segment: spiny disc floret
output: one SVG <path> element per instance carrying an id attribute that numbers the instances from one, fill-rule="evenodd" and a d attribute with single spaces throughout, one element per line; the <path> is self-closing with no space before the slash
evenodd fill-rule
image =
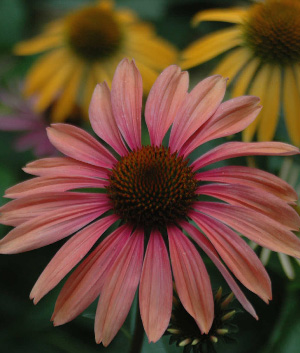
<path id="1" fill-rule="evenodd" d="M 107 189 L 115 211 L 125 222 L 131 223 L 137 226 L 160 227 L 177 221 L 186 217 L 189 210 L 196 197 L 195 192 L 197 185 L 192 169 L 188 165 L 188 160 L 178 157 L 176 153 L 171 154 L 168 148 L 162 147 L 145 146 L 138 150 L 131 152 L 120 160 L 113 169 L 110 178 L 110 184 Z"/>
<path id="2" fill-rule="evenodd" d="M 114 17 L 113 13 L 109 10 L 98 7 L 92 6 L 77 11 L 69 15 L 66 19 L 66 30 L 67 40 L 71 48 L 79 55 L 85 59 L 90 60 L 96 60 L 106 58 L 115 52 L 119 47 L 121 40 L 121 31 L 119 25 Z"/>
<path id="3" fill-rule="evenodd" d="M 261 58 L 262 62 L 273 63 L 284 65 L 300 61 L 300 1 L 296 0 L 267 0 L 264 2 L 255 4 L 249 12 L 248 18 L 244 24 L 244 34 L 245 44 L 253 51 L 255 56 Z"/>

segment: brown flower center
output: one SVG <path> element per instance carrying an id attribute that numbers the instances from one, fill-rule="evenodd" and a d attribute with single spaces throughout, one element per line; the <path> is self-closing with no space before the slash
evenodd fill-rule
<path id="1" fill-rule="evenodd" d="M 249 16 L 244 25 L 244 36 L 246 45 L 251 48 L 255 56 L 259 57 L 266 62 L 275 63 L 283 65 L 292 63 L 300 60 L 300 1 L 296 0 L 266 0 L 265 2 L 254 4 L 250 11 Z"/>
<path id="2" fill-rule="evenodd" d="M 169 150 L 164 147 L 145 146 L 140 149 L 130 153 L 119 161 L 113 169 L 110 178 L 110 184 L 107 190 L 109 196 L 113 203 L 114 210 L 124 221 L 137 225 L 146 226 L 152 228 L 165 226 L 167 224 L 174 223 L 179 219 L 185 218 L 192 204 L 196 199 L 196 194 L 197 182 L 194 177 L 194 173 L 188 165 L 188 161 L 176 155 L 176 153 L 171 154 Z"/>
<path id="3" fill-rule="evenodd" d="M 119 47 L 121 40 L 121 31 L 112 11 L 94 6 L 92 7 L 88 7 L 77 11 L 69 15 L 66 19 L 66 29 L 67 39 L 72 49 L 78 54 L 88 60 L 95 60 L 107 57 L 114 53 Z"/>

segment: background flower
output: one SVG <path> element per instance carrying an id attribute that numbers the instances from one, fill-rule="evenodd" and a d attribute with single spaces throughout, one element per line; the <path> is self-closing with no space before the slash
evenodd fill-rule
<path id="1" fill-rule="evenodd" d="M 97 135 L 118 153 L 118 158 L 85 131 L 71 125 L 57 124 L 48 129 L 49 138 L 56 148 L 67 156 L 40 160 L 29 164 L 24 171 L 37 176 L 7 190 L 6 197 L 15 199 L 1 208 L 1 223 L 17 227 L 0 241 L 0 253 L 9 254 L 36 249 L 60 240 L 78 231 L 58 252 L 41 275 L 30 294 L 35 303 L 60 282 L 65 275 L 87 254 L 106 230 L 119 220 L 121 224 L 90 253 L 71 275 L 59 295 L 52 319 L 57 326 L 74 319 L 100 295 L 95 320 L 95 336 L 98 343 L 109 344 L 125 321 L 139 283 L 139 303 L 143 324 L 150 342 L 158 340 L 167 328 L 171 316 L 172 298 L 172 277 L 166 242 L 168 242 L 173 274 L 179 298 L 187 311 L 195 320 L 201 332 L 208 333 L 213 322 L 214 308 L 210 279 L 198 251 L 186 234 L 211 258 L 244 308 L 257 319 L 255 311 L 221 260 L 221 258 L 242 284 L 266 302 L 271 298 L 270 280 L 263 266 L 253 251 L 232 229 L 268 248 L 296 257 L 300 257 L 300 240 L 290 231 L 299 229 L 300 218 L 291 205 L 297 197 L 293 189 L 285 182 L 268 173 L 256 169 L 232 166 L 203 171 L 204 167 L 229 158 L 250 155 L 295 155 L 300 150 L 290 145 L 274 142 L 256 143 L 228 142 L 208 151 L 189 165 L 188 155 L 203 143 L 238 132 L 252 122 L 260 110 L 257 97 L 240 97 L 221 103 L 225 94 L 226 80 L 219 76 L 212 76 L 202 81 L 188 94 L 188 75 L 176 66 L 171 66 L 163 71 L 151 89 L 145 108 L 145 117 L 151 144 L 142 147 L 141 137 L 142 78 L 134 63 L 124 59 L 118 66 L 113 79 L 111 93 L 106 83 L 96 86 L 89 110 L 92 127 Z M 170 126 L 171 130 L 168 148 L 161 145 Z M 204 195 L 226 202 L 204 201 Z M 84 192 L 83 188 L 95 189 L 93 193 Z M 144 241 L 147 248 L 144 258 Z"/>
<path id="2" fill-rule="evenodd" d="M 182 55 L 181 67 L 190 68 L 211 59 L 220 54 L 232 49 L 214 70 L 214 72 L 230 78 L 234 83 L 232 96 L 239 96 L 246 93 L 260 96 L 263 108 L 259 116 L 243 133 L 243 140 L 248 141 L 252 140 L 257 131 L 257 140 L 272 140 L 275 134 L 279 115 L 281 97 L 284 110 L 285 123 L 292 143 L 298 146 L 300 145 L 300 60 L 300 2 L 296 0 L 268 0 L 252 3 L 249 8 L 214 9 L 197 13 L 192 21 L 195 26 L 203 21 L 217 21 L 233 23 L 236 25 L 218 31 L 199 39 L 186 48 Z"/>
<path id="3" fill-rule="evenodd" d="M 166 41 L 158 37 L 151 25 L 140 21 L 134 12 L 127 10 L 115 10 L 112 1 L 104 0 L 78 10 L 71 12 L 63 18 L 50 23 L 45 29 L 42 34 L 30 40 L 17 44 L 14 51 L 18 55 L 29 55 L 46 52 L 33 66 L 27 77 L 25 87 L 25 94 L 29 96 L 37 93 L 38 97 L 35 108 L 38 112 L 43 111 L 57 98 L 57 102 L 52 114 L 52 120 L 56 122 L 65 120 L 70 113 L 75 102 L 80 105 L 87 116 L 89 103 L 95 86 L 98 82 L 106 81 L 110 86 L 114 71 L 119 61 L 125 57 L 134 57 L 143 76 L 145 92 L 148 92 L 159 72 L 168 65 L 174 63 L 177 59 L 176 49 Z"/>

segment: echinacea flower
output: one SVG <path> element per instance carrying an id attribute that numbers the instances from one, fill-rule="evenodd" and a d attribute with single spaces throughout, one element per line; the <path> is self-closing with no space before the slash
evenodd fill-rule
<path id="1" fill-rule="evenodd" d="M 0 102 L 2 107 L 0 109 L 0 131 L 17 131 L 23 134 L 15 140 L 14 146 L 17 151 L 24 151 L 30 149 L 32 149 L 34 153 L 37 157 L 48 156 L 56 154 L 56 150 L 49 140 L 46 132 L 46 128 L 48 125 L 45 114 L 40 114 L 33 111 L 33 99 L 26 100 L 21 96 L 20 87 L 21 86 L 15 85 L 15 87 L 11 87 L 7 90 L 2 89 L 0 92 Z"/>
<path id="2" fill-rule="evenodd" d="M 182 68 L 190 68 L 207 61 L 227 51 L 233 49 L 222 60 L 214 72 L 229 78 L 233 81 L 233 96 L 239 96 L 246 93 L 260 96 L 263 108 L 257 119 L 243 132 L 243 141 L 251 141 L 257 132 L 257 140 L 272 140 L 275 134 L 279 116 L 281 97 L 283 106 L 286 127 L 293 144 L 300 146 L 300 10 L 300 2 L 296 0 L 266 0 L 259 2 L 255 2 L 248 8 L 217 9 L 200 12 L 192 19 L 195 25 L 202 21 L 217 21 L 233 23 L 236 25 L 208 35 L 196 41 L 184 50 L 181 64 Z"/>
<path id="3" fill-rule="evenodd" d="M 47 26 L 42 34 L 30 40 L 22 42 L 16 45 L 15 50 L 16 55 L 28 55 L 44 53 L 33 66 L 27 77 L 24 92 L 28 97 L 35 93 L 39 97 L 34 108 L 39 112 L 44 110 L 57 98 L 57 103 L 52 113 L 52 121 L 56 122 L 65 121 L 75 103 L 81 107 L 87 116 L 89 105 L 94 88 L 98 82 L 106 81 L 110 86 L 113 75 L 118 64 L 124 57 L 135 58 L 138 67 L 143 77 L 145 93 L 148 92 L 160 72 L 167 66 L 176 62 L 177 52 L 173 46 L 166 41 L 158 37 L 151 25 L 140 21 L 134 13 L 128 10 L 115 10 L 112 1 L 103 0 L 69 13 L 64 18 L 54 21 Z"/>
<path id="4" fill-rule="evenodd" d="M 263 246 L 300 258 L 300 241 L 291 231 L 299 228 L 300 218 L 291 205 L 297 198 L 294 190 L 287 183 L 268 173 L 254 168 L 229 166 L 203 171 L 204 167 L 229 158 L 251 155 L 292 155 L 300 152 L 297 148 L 284 143 L 268 142 L 255 143 L 229 142 L 216 147 L 189 164 L 188 156 L 193 150 L 205 142 L 240 131 L 253 121 L 260 110 L 259 99 L 252 96 L 236 98 L 222 103 L 226 88 L 226 80 L 218 75 L 203 80 L 188 94 L 188 74 L 175 65 L 169 67 L 162 72 L 151 89 L 145 108 L 145 120 L 149 131 L 150 145 L 141 146 L 142 77 L 134 63 L 124 59 L 117 67 L 110 91 L 106 83 L 96 86 L 89 109 L 91 125 L 98 136 L 112 148 L 112 152 L 82 129 L 66 124 L 55 124 L 47 130 L 50 142 L 67 157 L 47 158 L 27 164 L 25 171 L 37 177 L 7 189 L 6 197 L 16 199 L 1 207 L 1 223 L 17 227 L 0 241 L 0 253 L 7 254 L 22 252 L 42 247 L 75 233 L 62 247 L 41 274 L 31 293 L 35 304 L 60 281 L 89 252 L 111 225 L 116 224 L 117 228 L 97 245 L 69 277 L 58 297 L 52 319 L 57 326 L 74 319 L 100 295 L 95 318 L 95 341 L 108 345 L 122 325 L 129 311 L 139 283 L 139 301 L 141 316 L 149 341 L 157 341 L 168 327 L 172 306 L 172 272 L 180 300 L 188 313 L 194 318 L 202 333 L 209 332 L 214 316 L 214 303 L 209 276 L 194 242 L 205 251 L 219 269 L 242 306 L 256 318 L 255 311 L 221 260 L 246 287 L 267 302 L 271 297 L 271 284 L 266 271 L 256 255 L 234 230 Z M 208 195 L 223 202 L 203 201 L 202 195 Z M 162 142 L 171 127 L 167 148 Z M 144 255 L 144 243 L 147 247 Z"/>

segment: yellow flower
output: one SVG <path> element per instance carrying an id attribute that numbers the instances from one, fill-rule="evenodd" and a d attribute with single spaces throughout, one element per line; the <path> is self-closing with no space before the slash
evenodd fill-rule
<path id="1" fill-rule="evenodd" d="M 287 130 L 292 141 L 296 145 L 300 146 L 300 0 L 266 0 L 262 2 L 256 2 L 247 9 L 239 8 L 211 10 L 204 11 L 196 14 L 193 20 L 194 26 L 203 21 L 220 21 L 236 24 L 208 35 L 192 44 L 183 51 L 181 66 L 185 68 L 190 68 L 207 61 L 226 51 L 231 50 L 222 60 L 214 72 L 234 80 L 233 95 L 238 96 L 247 93 L 259 96 L 262 100 L 263 108 L 259 116 L 243 133 L 243 139 L 249 142 L 257 132 L 257 140 L 272 140 L 276 130 L 280 108 L 280 101 L 282 100 Z"/>
<path id="2" fill-rule="evenodd" d="M 93 91 L 98 82 L 106 81 L 109 86 L 118 63 L 125 57 L 134 58 L 143 78 L 145 92 L 147 93 L 161 70 L 176 61 L 177 53 L 174 47 L 164 40 L 157 37 L 151 25 L 139 21 L 135 14 L 128 10 L 115 10 L 112 2 L 104 0 L 90 6 L 75 11 L 56 21 L 49 24 L 42 34 L 30 40 L 22 42 L 16 45 L 15 50 L 16 55 L 30 55 L 45 52 L 32 67 L 27 77 L 24 92 L 26 96 L 39 95 L 35 108 L 38 112 L 45 110 L 55 101 L 52 117 L 53 122 L 65 120 L 76 102 L 82 108 L 86 115 Z"/>

